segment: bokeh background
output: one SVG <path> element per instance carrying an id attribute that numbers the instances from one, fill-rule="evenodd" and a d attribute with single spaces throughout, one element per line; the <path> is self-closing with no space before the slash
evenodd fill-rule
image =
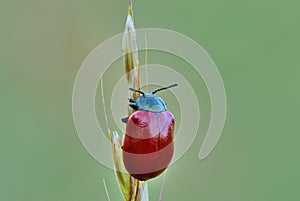
<path id="1" fill-rule="evenodd" d="M 197 137 L 192 146 L 182 159 L 168 169 L 163 200 L 248 201 L 298 201 L 300 185 L 299 111 L 300 41 L 300 2 L 295 0 L 254 0 L 250 1 L 236 0 L 194 0 L 178 1 L 139 0 L 134 2 L 134 17 L 137 28 L 152 27 L 171 29 L 189 36 L 203 47 L 210 55 L 218 67 L 225 84 L 228 102 L 228 113 L 223 135 L 215 149 L 209 157 L 201 161 L 197 157 L 209 120 L 209 101 L 206 90 L 201 78 L 195 77 L 193 71 L 181 70 L 184 75 L 189 77 L 193 86 L 199 89 L 198 95 L 203 112 L 201 126 Z M 102 179 L 106 181 L 112 201 L 121 199 L 113 171 L 103 166 L 91 157 L 81 144 L 74 126 L 72 116 L 72 92 L 74 80 L 82 62 L 92 49 L 110 37 L 123 31 L 128 4 L 127 0 L 38 0 L 16 1 L 0 0 L 0 186 L 0 200 L 11 201 L 27 200 L 34 201 L 41 200 L 45 201 L 60 200 L 65 201 L 106 200 Z M 173 56 L 163 53 L 149 52 L 149 63 L 169 64 L 180 70 L 179 66 L 187 65 Z M 149 182 L 150 200 L 158 200 L 161 177 Z M 120 66 L 118 72 L 122 73 L 122 62 L 116 62 L 115 66 Z M 117 74 L 112 72 L 110 77 Z"/>

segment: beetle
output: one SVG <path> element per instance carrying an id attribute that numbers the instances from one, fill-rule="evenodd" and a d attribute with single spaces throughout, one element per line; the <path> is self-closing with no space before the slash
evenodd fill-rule
<path id="1" fill-rule="evenodd" d="M 171 161 L 174 150 L 174 145 L 173 141 L 174 135 L 174 123 L 175 123 L 173 114 L 167 110 L 166 104 L 163 99 L 155 95 L 159 91 L 171 88 L 177 86 L 177 83 L 169 86 L 157 89 L 151 93 L 144 93 L 143 91 L 131 88 L 130 90 L 141 94 L 136 101 L 130 98 L 129 101 L 129 106 L 135 110 L 129 117 L 121 119 L 125 123 L 127 123 L 126 128 L 126 132 L 123 145 L 123 159 L 124 165 L 130 175 L 139 180 L 144 181 L 155 177 L 159 175 L 167 168 Z"/>

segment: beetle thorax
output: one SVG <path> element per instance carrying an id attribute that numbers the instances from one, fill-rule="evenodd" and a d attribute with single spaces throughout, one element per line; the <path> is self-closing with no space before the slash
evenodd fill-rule
<path id="1" fill-rule="evenodd" d="M 144 94 L 144 95 L 139 97 L 136 101 L 135 103 L 137 107 L 138 110 L 141 110 L 153 112 L 160 112 L 167 111 L 166 105 L 164 101 L 159 97 L 156 96 L 152 94 Z"/>

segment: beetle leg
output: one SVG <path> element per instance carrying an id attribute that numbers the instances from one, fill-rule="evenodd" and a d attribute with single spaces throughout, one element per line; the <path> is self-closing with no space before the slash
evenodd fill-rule
<path id="1" fill-rule="evenodd" d="M 129 118 L 128 115 L 127 117 L 124 117 L 120 120 L 124 123 L 127 123 Z"/>
<path id="2" fill-rule="evenodd" d="M 137 107 L 136 102 L 131 102 L 130 101 L 129 106 L 135 110 L 138 110 L 138 105 Z"/>

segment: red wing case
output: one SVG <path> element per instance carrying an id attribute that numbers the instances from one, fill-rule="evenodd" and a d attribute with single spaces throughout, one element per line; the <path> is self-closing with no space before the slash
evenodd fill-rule
<path id="1" fill-rule="evenodd" d="M 172 114 L 167 111 L 156 113 L 140 110 L 133 113 L 128 120 L 123 148 L 123 158 L 125 167 L 130 174 L 137 179 L 142 180 L 147 180 L 155 177 L 159 175 L 167 168 L 171 161 L 174 150 L 174 145 L 173 141 L 174 135 L 174 118 Z"/>

